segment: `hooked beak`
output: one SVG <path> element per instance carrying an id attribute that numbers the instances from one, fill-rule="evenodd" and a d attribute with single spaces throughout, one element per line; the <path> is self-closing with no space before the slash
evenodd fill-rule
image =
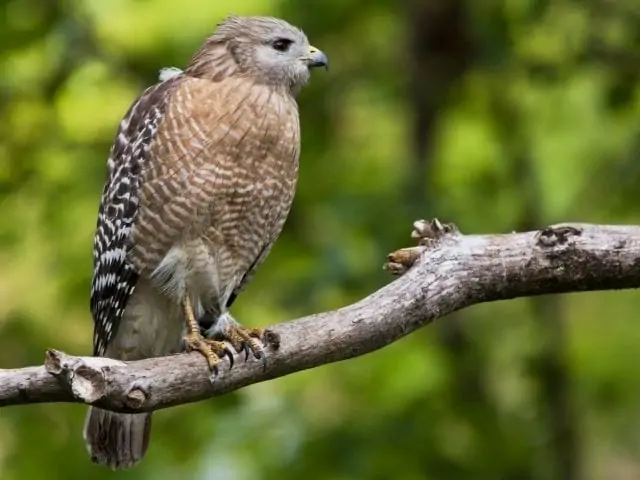
<path id="1" fill-rule="evenodd" d="M 310 46 L 308 56 L 306 57 L 308 68 L 320 67 L 324 67 L 328 70 L 328 60 L 325 54 L 321 51 L 315 47 Z"/>

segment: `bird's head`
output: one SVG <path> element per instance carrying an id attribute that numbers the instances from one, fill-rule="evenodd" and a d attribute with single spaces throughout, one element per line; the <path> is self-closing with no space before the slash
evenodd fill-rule
<path id="1" fill-rule="evenodd" d="M 328 61 L 324 53 L 310 45 L 306 35 L 299 29 L 280 19 L 269 17 L 250 17 L 232 16 L 225 19 L 195 55 L 185 73 L 215 80 L 220 80 L 231 75 L 249 76 L 257 82 L 288 88 L 295 95 L 308 81 L 311 68 L 321 66 L 328 67 Z"/>

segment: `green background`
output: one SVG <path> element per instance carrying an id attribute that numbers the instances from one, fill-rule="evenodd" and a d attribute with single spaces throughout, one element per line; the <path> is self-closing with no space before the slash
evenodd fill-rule
<path id="1" fill-rule="evenodd" d="M 331 61 L 330 72 L 317 71 L 300 98 L 303 140 L 299 193 L 283 236 L 249 288 L 234 305 L 234 315 L 248 325 L 265 325 L 350 304 L 390 281 L 381 266 L 388 252 L 410 244 L 411 221 L 434 216 L 457 223 L 464 233 L 490 233 L 537 228 L 560 221 L 640 224 L 640 7 L 637 0 L 549 1 L 519 0 L 250 0 L 239 3 L 219 0 L 0 0 L 0 366 L 7 368 L 42 363 L 45 348 L 54 347 L 73 354 L 89 354 L 92 326 L 88 310 L 92 240 L 108 150 L 121 116 L 141 90 L 154 82 L 161 67 L 182 66 L 226 13 L 278 15 L 301 27 Z M 621 479 L 640 479 L 640 296 L 635 290 L 522 299 L 476 306 L 444 319 L 376 353 L 256 385 L 217 399 L 157 412 L 148 456 L 136 470 L 116 474 L 90 464 L 80 435 L 86 407 L 78 405 L 35 405 L 0 409 L 0 479 L 139 479 L 381 479 Z"/>

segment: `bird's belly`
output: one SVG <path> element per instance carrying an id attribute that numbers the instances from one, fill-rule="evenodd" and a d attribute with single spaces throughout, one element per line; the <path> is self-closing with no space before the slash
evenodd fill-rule
<path id="1" fill-rule="evenodd" d="M 265 250 L 271 247 L 279 235 L 290 210 L 292 194 L 287 193 L 282 195 L 263 195 L 248 199 L 241 208 L 237 209 L 235 214 L 231 213 L 211 223 L 205 231 L 202 238 L 209 251 L 209 258 L 214 271 L 209 276 L 215 281 L 214 298 L 221 307 L 225 305 L 232 293 Z"/>

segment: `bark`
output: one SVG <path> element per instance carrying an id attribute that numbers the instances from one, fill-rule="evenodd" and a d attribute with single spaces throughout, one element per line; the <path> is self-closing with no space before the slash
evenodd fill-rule
<path id="1" fill-rule="evenodd" d="M 204 359 L 197 353 L 129 362 L 100 358 L 70 356 L 55 350 L 48 350 L 44 366 L 0 371 L 0 406 L 48 402 L 71 402 L 92 404 L 110 410 L 125 412 L 150 411 L 218 396 L 249 385 L 303 370 L 369 353 L 385 346 L 447 314 L 479 303 L 542 294 L 640 287 L 640 227 L 575 224 L 558 225 L 538 231 L 500 235 L 462 235 L 451 225 L 420 221 L 415 224 L 414 236 L 420 238 L 420 246 L 402 249 L 390 254 L 386 268 L 400 278 L 353 305 L 279 324 L 271 328 L 269 353 L 266 367 L 254 358 L 244 362 L 238 358 L 233 369 L 222 368 L 219 377 L 213 382 Z"/>

